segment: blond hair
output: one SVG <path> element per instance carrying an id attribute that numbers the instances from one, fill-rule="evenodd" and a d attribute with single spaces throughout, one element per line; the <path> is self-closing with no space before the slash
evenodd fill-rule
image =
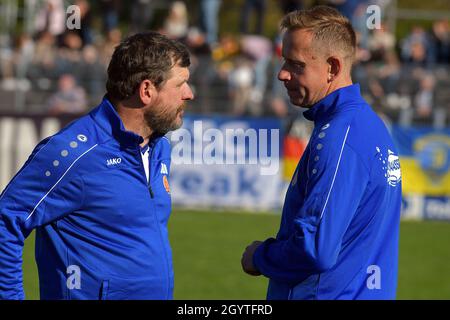
<path id="1" fill-rule="evenodd" d="M 313 46 L 326 54 L 331 54 L 338 51 L 344 59 L 348 61 L 351 67 L 354 60 L 356 48 L 356 37 L 355 32 L 349 20 L 341 14 L 336 9 L 326 6 L 316 6 L 308 10 L 302 10 L 294 11 L 286 15 L 282 20 L 280 25 L 283 30 L 292 31 L 292 30 L 303 29 L 311 32 L 313 36 Z"/>

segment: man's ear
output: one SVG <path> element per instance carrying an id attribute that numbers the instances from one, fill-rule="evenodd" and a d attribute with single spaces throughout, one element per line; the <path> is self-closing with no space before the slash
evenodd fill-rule
<path id="1" fill-rule="evenodd" d="M 139 98 L 144 105 L 149 105 L 155 97 L 156 91 L 156 89 L 151 80 L 146 79 L 142 81 L 138 89 Z"/>
<path id="2" fill-rule="evenodd" d="M 335 56 L 332 56 L 327 59 L 328 67 L 328 82 L 332 82 L 342 71 L 343 64 L 341 59 Z"/>

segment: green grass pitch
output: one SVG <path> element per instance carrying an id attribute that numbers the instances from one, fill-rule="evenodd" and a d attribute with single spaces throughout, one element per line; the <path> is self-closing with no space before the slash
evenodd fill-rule
<path id="1" fill-rule="evenodd" d="M 253 240 L 261 240 L 275 235 L 279 225 L 280 216 L 272 214 L 254 214 L 223 212 L 212 213 L 181 210 L 176 210 L 170 219 L 169 230 L 173 252 L 175 275 L 175 299 L 264 299 L 268 280 L 263 277 L 249 277 L 241 271 L 240 260 L 244 248 Z M 450 222 L 416 222 L 402 221 L 400 233 L 400 247 L 398 299 L 450 299 Z M 39 299 L 37 271 L 34 259 L 34 232 L 26 241 L 24 253 L 24 285 L 27 299 Z"/>

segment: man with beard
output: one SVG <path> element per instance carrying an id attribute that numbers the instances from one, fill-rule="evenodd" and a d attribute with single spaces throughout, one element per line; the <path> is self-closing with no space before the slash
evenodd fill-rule
<path id="1" fill-rule="evenodd" d="M 264 275 L 270 279 L 267 297 L 273 299 L 395 299 L 397 280 L 399 224 L 401 203 L 401 173 L 396 148 L 384 124 L 361 96 L 359 85 L 351 82 L 351 67 L 355 57 L 356 45 L 355 33 L 349 21 L 331 7 L 317 6 L 309 10 L 295 11 L 285 16 L 281 23 L 284 30 L 282 54 L 285 61 L 278 75 L 279 80 L 283 82 L 293 105 L 309 109 L 302 114 L 309 120 L 314 122 L 314 128 L 308 145 L 296 169 L 286 195 L 279 232 L 275 238 L 254 242 L 246 248 L 241 261 L 244 271 L 251 275 Z"/>
<path id="2" fill-rule="evenodd" d="M 24 299 L 22 280 L 22 251 L 25 238 L 36 228 L 36 261 L 38 267 L 41 299 L 171 299 L 173 295 L 173 271 L 167 224 L 171 209 L 170 189 L 168 179 L 170 167 L 170 143 L 163 135 L 181 126 L 184 103 L 194 98 L 188 83 L 190 61 L 188 52 L 183 45 L 154 32 L 133 35 L 124 40 L 115 50 L 108 68 L 107 93 L 101 104 L 85 116 L 38 144 L 27 161 L 0 196 L 0 299 Z"/>

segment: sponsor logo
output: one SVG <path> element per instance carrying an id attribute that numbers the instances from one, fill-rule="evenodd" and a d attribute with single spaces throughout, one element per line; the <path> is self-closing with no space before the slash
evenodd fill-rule
<path id="1" fill-rule="evenodd" d="M 387 181 L 389 185 L 395 187 L 401 180 L 401 173 L 400 166 L 399 157 L 392 152 L 392 151 L 388 149 L 387 168 Z"/>
<path id="2" fill-rule="evenodd" d="M 120 164 L 122 160 L 121 158 L 111 158 L 113 159 L 108 159 L 107 162 L 107 166 L 111 166 Z"/>
<path id="3" fill-rule="evenodd" d="M 392 151 L 389 148 L 387 157 L 382 153 L 379 147 L 376 147 L 378 160 L 382 163 L 382 168 L 385 172 L 384 175 L 388 184 L 393 187 L 397 186 L 401 181 L 401 170 L 400 166 L 399 157 Z"/>

